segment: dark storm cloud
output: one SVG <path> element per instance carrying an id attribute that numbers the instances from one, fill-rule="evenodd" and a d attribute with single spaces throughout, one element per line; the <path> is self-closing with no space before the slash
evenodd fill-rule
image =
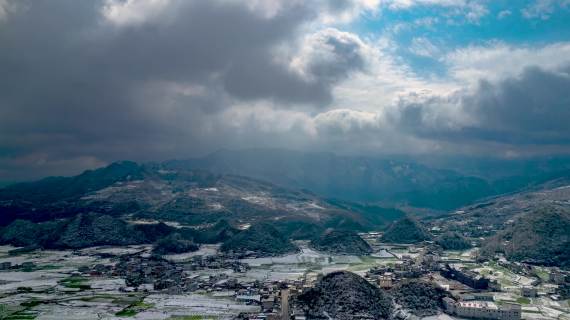
<path id="1" fill-rule="evenodd" d="M 544 71 L 538 68 L 529 68 L 518 78 L 508 79 L 495 86 L 488 82 L 482 82 L 477 95 L 466 98 L 465 104 L 472 107 L 479 116 L 479 121 L 485 129 L 499 133 L 494 139 L 500 140 L 504 139 L 513 143 L 564 144 L 570 144 L 570 127 L 567 122 L 570 117 L 570 72 L 569 68 L 559 70 L 555 72 Z"/>
<path id="2" fill-rule="evenodd" d="M 534 66 L 524 70 L 520 76 L 503 80 L 497 83 L 481 80 L 475 93 L 458 92 L 448 97 L 433 96 L 417 99 L 402 99 L 399 104 L 395 118 L 401 128 L 414 134 L 440 140 L 454 141 L 460 143 L 478 141 L 482 142 L 501 143 L 517 146 L 532 145 L 555 145 L 566 146 L 570 145 L 570 127 L 567 122 L 570 117 L 570 67 L 548 72 Z M 454 109 L 455 113 L 441 111 Z"/>
<path id="3" fill-rule="evenodd" d="M 366 58 L 363 52 L 363 44 L 355 37 L 334 29 L 325 29 L 310 36 L 305 41 L 301 54 L 302 65 L 303 71 L 309 79 L 300 80 L 298 75 L 262 57 L 266 52 L 256 52 L 248 59 L 243 59 L 240 64 L 233 64 L 227 74 L 225 86 L 229 93 L 235 96 L 248 99 L 261 98 L 268 94 L 278 102 L 311 102 L 322 105 L 327 105 L 332 101 L 331 90 L 334 85 L 345 79 L 353 72 L 364 69 Z M 308 55 L 303 55 L 304 51 L 310 51 Z M 244 78 L 249 80 L 244 82 Z"/>
<path id="4" fill-rule="evenodd" d="M 140 160 L 188 155 L 211 150 L 223 145 L 225 128 L 211 128 L 212 116 L 232 103 L 265 99 L 278 102 L 285 108 L 290 104 L 303 104 L 317 109 L 331 102 L 331 86 L 345 76 L 351 67 L 345 65 L 340 75 L 334 62 L 322 64 L 309 81 L 286 64 L 275 62 L 275 51 L 278 45 L 294 46 L 299 38 L 298 31 L 305 23 L 316 19 L 319 7 L 306 4 L 286 5 L 273 16 L 267 17 L 238 2 L 224 1 L 192 1 L 172 0 L 169 7 L 163 8 L 147 21 L 115 25 L 103 17 L 102 8 L 109 2 L 101 1 L 51 0 L 17 1 L 17 8 L 0 23 L 0 160 L 15 168 L 20 161 L 24 166 L 35 159 L 37 164 L 60 163 L 74 159 L 89 162 L 129 158 Z M 347 51 L 351 62 L 358 62 L 353 53 Z M 335 42 L 332 46 L 344 50 Z"/>
<path id="5" fill-rule="evenodd" d="M 279 102 L 292 103 L 308 103 L 327 104 L 331 102 L 330 83 L 325 81 L 310 83 L 304 80 L 300 80 L 298 76 L 287 70 L 262 57 L 266 53 L 252 52 L 250 58 L 230 66 L 224 80 L 224 85 L 229 94 L 242 99 L 248 99 L 271 98 Z"/>
<path id="6" fill-rule="evenodd" d="M 324 82 L 329 83 L 335 83 L 346 77 L 355 70 L 360 70 L 364 69 L 365 63 L 365 58 L 362 53 L 362 45 L 358 40 L 344 33 L 341 33 L 335 30 L 330 29 L 323 31 L 315 42 L 320 42 L 319 45 L 312 44 L 313 47 L 321 47 L 319 52 L 327 51 L 330 58 L 325 60 L 313 59 L 309 62 L 308 68 L 311 75 Z"/>

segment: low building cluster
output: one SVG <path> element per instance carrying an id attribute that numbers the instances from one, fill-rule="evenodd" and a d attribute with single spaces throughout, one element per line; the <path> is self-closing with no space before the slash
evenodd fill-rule
<path id="1" fill-rule="evenodd" d="M 20 264 L 12 264 L 12 262 L 3 262 L 1 263 L 0 264 L 0 269 L 1 271 L 12 270 L 19 270 L 17 269 L 30 270 L 36 268 L 36 264 L 33 262 L 24 262 Z"/>
<path id="2" fill-rule="evenodd" d="M 295 286 L 286 282 L 268 282 L 261 285 L 261 287 L 253 290 L 248 289 L 248 294 L 244 294 L 243 290 L 238 291 L 236 298 L 237 301 L 242 301 L 251 304 L 259 305 L 261 311 L 250 313 L 242 313 L 235 319 L 246 320 L 278 320 L 291 319 L 294 312 L 290 306 L 290 300 L 295 298 L 297 291 Z"/>
<path id="3" fill-rule="evenodd" d="M 403 279 L 418 278 L 433 271 L 439 270 L 440 266 L 440 257 L 434 254 L 423 254 L 414 259 L 408 256 L 403 256 L 402 261 L 391 266 L 385 265 L 373 267 L 365 274 L 365 277 L 369 282 L 377 284 L 381 288 L 389 289 L 396 283 Z"/>
<path id="4" fill-rule="evenodd" d="M 154 255 L 142 254 L 122 255 L 116 264 L 103 265 L 99 264 L 89 267 L 83 266 L 78 269 L 79 274 L 91 276 L 105 276 L 120 277 L 124 279 L 126 286 L 121 290 L 128 291 L 145 290 L 164 291 L 170 294 L 179 294 L 198 290 L 227 289 L 235 289 L 237 281 L 224 274 L 213 276 L 200 277 L 190 271 L 209 269 L 230 269 L 236 272 L 244 272 L 248 270 L 249 266 L 238 261 L 232 261 L 217 257 L 195 257 L 189 262 L 182 264 L 169 261 Z"/>
<path id="5" fill-rule="evenodd" d="M 230 269 L 236 272 L 242 273 L 248 271 L 250 268 L 248 264 L 241 262 L 235 258 L 225 255 L 221 255 L 205 256 L 197 255 L 199 256 L 192 257 L 188 263 L 185 263 L 186 270 L 194 271 L 198 270 L 213 269 Z"/>
<path id="6" fill-rule="evenodd" d="M 201 275 L 192 271 L 209 269 L 216 270 L 232 270 L 236 272 L 245 272 L 249 269 L 248 265 L 235 260 L 230 260 L 225 256 L 212 256 L 205 257 L 197 256 L 184 263 L 175 263 L 153 255 L 144 254 L 122 255 L 116 264 L 103 265 L 99 264 L 89 267 L 81 267 L 77 273 L 81 275 L 98 276 L 110 276 L 124 278 L 126 286 L 121 288 L 122 291 L 146 291 L 161 292 L 172 295 L 198 291 L 234 297 L 236 301 L 244 304 L 260 306 L 258 311 L 248 314 L 241 314 L 238 319 L 289 319 L 295 310 L 288 307 L 289 296 L 294 299 L 314 279 L 310 278 L 297 281 L 254 281 L 246 282 L 240 281 L 224 272 L 207 275 Z"/>

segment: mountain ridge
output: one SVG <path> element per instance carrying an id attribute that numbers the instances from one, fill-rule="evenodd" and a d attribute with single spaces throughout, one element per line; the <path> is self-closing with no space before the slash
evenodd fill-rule
<path id="1" fill-rule="evenodd" d="M 186 225 L 203 225 L 215 223 L 222 219 L 231 220 L 237 224 L 266 221 L 293 220 L 306 221 L 320 225 L 324 228 L 331 227 L 362 229 L 387 223 L 400 211 L 386 208 L 387 216 L 380 218 L 353 204 L 339 205 L 305 190 L 296 190 L 253 178 L 227 174 L 216 174 L 200 169 L 173 169 L 157 164 L 138 164 L 134 162 L 123 161 L 95 170 L 90 170 L 73 177 L 57 177 L 19 184 L 0 189 L 0 224 L 5 226 L 18 219 L 34 222 L 43 222 L 61 219 L 71 219 L 81 214 L 96 214 L 117 217 L 126 217 L 130 220 L 151 220 L 180 223 Z M 218 231 L 232 233 L 225 227 Z M 372 206 L 379 212 L 383 212 L 380 207 Z M 218 235 L 212 233 L 211 237 L 218 239 Z"/>
<path id="2" fill-rule="evenodd" d="M 528 212 L 518 218 L 511 224 L 484 242 L 481 251 L 482 256 L 490 257 L 496 253 L 502 253 L 510 260 L 521 261 L 533 264 L 553 266 L 559 266 L 565 268 L 570 268 L 570 209 L 557 206 L 545 206 Z"/>
<path id="3" fill-rule="evenodd" d="M 539 159 L 473 159 L 468 157 L 418 158 L 407 156 L 375 156 L 337 155 L 331 152 L 309 152 L 281 149 L 258 149 L 220 150 L 202 157 L 164 161 L 163 165 L 171 167 L 200 168 L 219 173 L 229 173 L 250 176 L 277 184 L 298 189 L 307 189 L 324 197 L 356 202 L 381 203 L 387 206 L 399 206 L 447 211 L 475 203 L 485 198 L 518 191 L 561 177 L 570 177 L 570 160 L 566 157 Z"/>

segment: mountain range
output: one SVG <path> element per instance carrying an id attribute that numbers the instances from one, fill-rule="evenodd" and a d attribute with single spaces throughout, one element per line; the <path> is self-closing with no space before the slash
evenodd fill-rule
<path id="1" fill-rule="evenodd" d="M 558 230 L 557 220 L 564 229 L 570 195 L 570 179 L 566 176 L 563 161 L 527 176 L 517 168 L 508 173 L 512 181 L 525 180 L 522 191 L 496 196 L 497 179 L 464 175 L 458 171 L 435 169 L 421 164 L 403 161 L 335 156 L 330 154 L 256 150 L 239 152 L 218 152 L 205 158 L 141 164 L 129 161 L 121 161 L 71 177 L 50 177 L 38 181 L 14 184 L 0 189 L 0 212 L 1 242 L 27 247 L 78 248 L 92 245 L 150 243 L 166 238 L 176 240 L 175 250 L 193 247 L 193 243 L 225 243 L 226 250 L 235 252 L 264 251 L 254 246 L 257 236 L 278 249 L 263 253 L 269 255 L 280 254 L 281 246 L 288 252 L 295 250 L 288 240 L 311 240 L 314 246 L 326 250 L 348 251 L 340 248 L 360 248 L 360 239 L 347 232 L 387 229 L 381 241 L 399 243 L 407 243 L 434 239 L 428 230 L 437 226 L 444 234 L 435 240 L 447 245 L 467 247 L 470 239 L 490 238 L 490 244 L 483 243 L 488 252 L 502 252 L 518 260 L 533 260 L 542 264 L 564 265 L 569 258 L 559 253 L 567 249 L 568 238 L 549 239 L 550 234 L 565 234 L 566 229 Z M 425 216 L 417 209 L 409 216 L 407 205 L 430 205 L 426 201 L 441 202 L 438 208 L 453 207 L 452 211 L 434 216 Z M 533 235 L 533 242 L 516 241 L 522 245 L 516 248 L 504 247 L 519 231 Z M 552 260 L 544 259 L 540 254 L 549 243 L 553 243 Z M 552 223 L 547 225 L 523 222 L 533 218 Z M 540 179 L 553 176 L 554 172 L 560 173 L 556 179 L 541 183 Z M 534 231 L 529 225 L 544 226 Z M 463 202 L 468 205 L 454 208 Z M 557 218 L 549 217 L 556 212 Z"/>
<path id="2" fill-rule="evenodd" d="M 324 197 L 351 201 L 415 207 L 446 211 L 467 205 L 483 198 L 516 191 L 560 177 L 570 177 L 570 160 L 565 158 L 531 159 L 488 159 L 441 157 L 418 158 L 400 157 L 342 156 L 331 153 L 303 152 L 280 149 L 248 149 L 236 151 L 223 150 L 198 158 L 167 161 L 163 164 L 171 168 L 182 168 L 205 169 L 213 172 L 249 176 L 292 188 L 310 190 Z"/>
<path id="3" fill-rule="evenodd" d="M 266 256 L 297 249 L 287 239 L 313 240 L 327 229 L 360 231 L 374 229 L 388 224 L 405 214 L 397 209 L 358 204 L 353 202 L 327 200 L 308 191 L 281 187 L 261 180 L 229 174 L 217 174 L 201 169 L 174 168 L 163 164 L 140 164 L 128 161 L 121 161 L 99 169 L 86 171 L 74 177 L 52 177 L 34 182 L 16 184 L 0 189 L 0 226 L 4 226 L 0 242 L 24 247 L 67 248 L 79 248 L 97 245 L 121 245 L 156 242 L 164 238 L 172 243 L 161 241 L 163 248 L 192 248 L 191 241 L 198 243 L 225 243 L 224 249 L 242 254 L 248 251 L 255 251 Z M 270 249 L 254 247 L 262 237 Z M 250 227 L 247 231 L 239 231 L 236 226 Z"/>
<path id="4" fill-rule="evenodd" d="M 103 168 L 86 172 L 74 177 L 47 178 L 36 182 L 17 184 L 0 190 L 1 223 L 5 225 L 16 219 L 22 219 L 39 222 L 71 217 L 81 213 L 95 213 L 139 219 L 147 219 L 169 221 L 190 225 L 213 223 L 221 219 L 228 219 L 238 223 L 247 223 L 265 219 L 278 220 L 283 218 L 309 220 L 321 223 L 335 219 L 340 222 L 343 218 L 358 223 L 366 222 L 364 217 L 327 201 L 309 192 L 289 189 L 254 179 L 233 175 L 215 174 L 197 169 L 169 169 L 161 165 L 139 164 L 132 162 L 117 162 Z"/>

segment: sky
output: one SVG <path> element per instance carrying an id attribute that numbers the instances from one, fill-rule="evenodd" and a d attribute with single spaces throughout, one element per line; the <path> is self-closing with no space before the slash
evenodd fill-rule
<path id="1" fill-rule="evenodd" d="M 118 160 L 153 161 L 200 156 L 216 150 L 271 147 L 365 155 L 469 155 L 511 158 L 570 153 L 570 0 L 243 0 L 0 0 L 0 181 L 28 180 L 50 175 L 70 175 Z"/>

